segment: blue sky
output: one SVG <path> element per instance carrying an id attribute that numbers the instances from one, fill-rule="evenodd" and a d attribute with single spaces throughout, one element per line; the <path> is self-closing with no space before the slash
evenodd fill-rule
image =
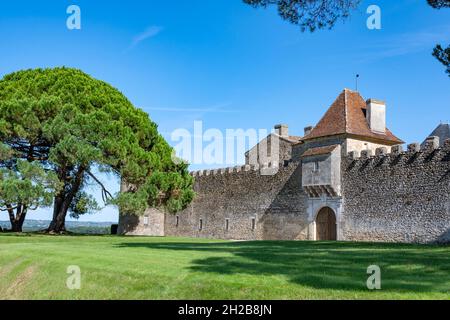
<path id="1" fill-rule="evenodd" d="M 449 120 L 450 81 L 443 68 L 430 54 L 436 42 L 446 45 L 450 42 L 450 10 L 434 10 L 424 0 L 364 1 L 345 23 L 340 23 L 331 31 L 319 31 L 315 33 L 301 33 L 298 28 L 281 20 L 274 9 L 255 9 L 244 4 L 241 0 L 105 1 L 74 0 L 70 1 L 0 1 L 0 76 L 21 69 L 40 67 L 68 66 L 78 68 L 117 87 L 138 107 L 144 109 L 159 126 L 159 130 L 168 138 L 173 130 L 180 128 L 192 129 L 193 120 L 202 120 L 205 128 L 270 128 L 277 123 L 288 123 L 292 134 L 301 135 L 305 126 L 316 123 L 342 89 L 355 87 L 355 73 L 361 74 L 359 90 L 364 97 L 386 100 L 388 107 L 388 125 L 393 132 L 407 142 L 422 141 L 440 122 Z M 71 3 L 81 7 L 82 30 L 66 29 L 66 9 Z M 382 30 L 369 30 L 366 26 L 367 6 L 377 4 L 382 10 Z M 111 221 L 118 220 L 115 208 L 108 208 L 83 220 Z M 48 209 L 30 214 L 29 218 L 50 218 Z M 103 177 L 111 189 L 117 191 L 117 181 Z"/>

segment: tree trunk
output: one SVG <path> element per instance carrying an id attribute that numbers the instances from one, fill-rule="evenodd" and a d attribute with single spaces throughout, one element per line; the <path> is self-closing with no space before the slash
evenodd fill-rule
<path id="1" fill-rule="evenodd" d="M 11 231 L 14 232 L 21 233 L 23 230 L 23 223 L 21 223 L 17 221 L 11 221 L 11 225 L 12 227 Z"/>
<path id="2" fill-rule="evenodd" d="M 65 220 L 67 212 L 59 212 L 50 224 L 49 228 L 47 230 L 48 233 L 53 233 L 60 234 L 66 232 L 65 225 Z"/>
<path id="3" fill-rule="evenodd" d="M 12 230 L 10 231 L 15 232 L 22 232 L 27 210 L 26 206 L 19 205 L 16 210 L 16 213 L 14 213 L 14 209 L 8 207 L 8 211 Z"/>
<path id="4" fill-rule="evenodd" d="M 47 230 L 48 233 L 52 233 L 59 234 L 66 232 L 65 225 L 66 216 L 70 206 L 75 196 L 79 190 L 82 182 L 85 169 L 84 167 L 80 167 L 68 192 L 66 191 L 61 191 L 55 198 L 54 203 L 53 218 Z"/>
<path id="5" fill-rule="evenodd" d="M 59 205 L 55 205 L 54 211 L 54 215 L 51 223 L 47 231 L 47 232 L 60 234 L 66 232 L 65 223 L 66 218 L 68 210 L 70 205 L 73 200 L 74 196 L 78 191 L 79 187 L 77 189 L 73 189 L 67 194 L 66 194 L 64 198 L 59 199 L 58 204 Z"/>
<path id="6" fill-rule="evenodd" d="M 52 220 L 47 230 L 47 232 L 52 233 L 57 233 L 64 232 L 65 230 L 65 215 L 64 217 L 64 221 L 61 225 L 61 210 L 62 204 L 64 201 L 64 191 L 61 191 L 60 193 L 55 196 L 54 202 L 53 215 Z"/>

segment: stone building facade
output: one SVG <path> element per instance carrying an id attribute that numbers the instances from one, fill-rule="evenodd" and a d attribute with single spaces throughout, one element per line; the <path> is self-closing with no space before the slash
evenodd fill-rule
<path id="1" fill-rule="evenodd" d="M 323 240 L 440 243 L 450 242 L 450 140 L 440 141 L 439 136 L 431 136 L 421 145 L 416 143 L 408 145 L 406 150 L 402 149 L 403 142 L 386 128 L 386 106 L 384 102 L 372 99 L 366 101 L 356 92 L 345 89 L 331 106 L 315 127 L 306 127 L 304 137 L 290 136 L 286 125 L 276 125 L 275 131 L 246 154 L 246 165 L 239 167 L 194 172 L 196 197 L 190 206 L 175 216 L 155 209 L 148 209 L 144 216 L 120 216 L 119 232 L 123 234 L 161 236 L 177 236 L 248 240 Z M 260 150 L 270 150 L 260 154 Z"/>

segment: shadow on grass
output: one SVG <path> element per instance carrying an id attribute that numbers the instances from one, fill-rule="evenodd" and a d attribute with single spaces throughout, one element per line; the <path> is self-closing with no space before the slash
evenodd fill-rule
<path id="1" fill-rule="evenodd" d="M 257 241 L 252 242 L 198 243 L 178 242 L 120 243 L 118 247 L 135 248 L 144 248 L 160 250 L 189 251 L 201 253 L 208 253 L 212 256 L 199 259 L 194 259 L 190 267 L 192 271 L 212 273 L 223 275 L 245 274 L 250 275 L 273 276 L 283 276 L 293 283 L 320 289 L 332 289 L 366 291 L 367 269 L 369 265 L 379 265 L 382 271 L 382 289 L 409 292 L 450 292 L 450 246 L 426 246 L 399 244 L 388 244 L 321 242 Z"/>

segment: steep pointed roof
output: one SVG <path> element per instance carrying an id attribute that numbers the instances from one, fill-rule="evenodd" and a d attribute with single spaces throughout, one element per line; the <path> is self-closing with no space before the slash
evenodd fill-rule
<path id="1" fill-rule="evenodd" d="M 390 145 L 400 144 L 404 142 L 391 133 L 391 131 L 386 128 L 386 132 L 383 134 L 373 132 L 370 128 L 365 116 L 366 112 L 366 103 L 359 93 L 347 89 L 345 89 L 337 98 L 310 134 L 303 138 L 303 140 L 308 140 L 316 138 L 345 134 L 349 134 L 365 138 L 369 138 L 382 141 L 383 142 Z"/>
<path id="2" fill-rule="evenodd" d="M 429 136 L 435 136 L 439 137 L 440 145 L 442 147 L 446 139 L 450 139 L 450 125 L 448 124 L 441 123 Z M 425 140 L 422 144 L 423 145 L 425 144 Z"/>

